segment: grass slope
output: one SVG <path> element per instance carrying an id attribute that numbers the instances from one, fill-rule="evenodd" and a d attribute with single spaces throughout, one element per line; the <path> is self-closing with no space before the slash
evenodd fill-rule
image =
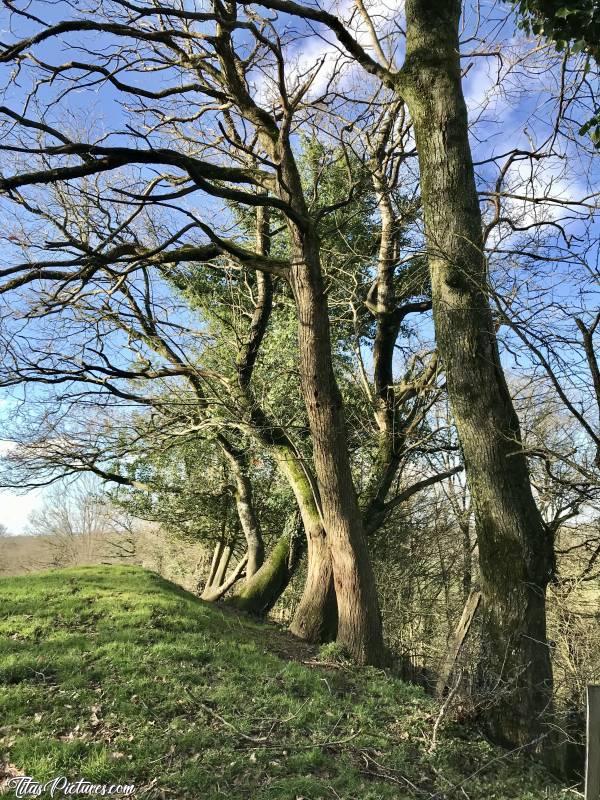
<path id="1" fill-rule="evenodd" d="M 418 689 L 373 669 L 330 668 L 315 665 L 313 651 L 271 626 L 258 624 L 202 602 L 154 574 L 135 567 L 87 567 L 0 580 L 0 756 L 23 772 L 42 782 L 63 774 L 72 780 L 83 777 L 97 783 L 136 783 L 136 797 L 206 800 L 377 800 L 422 797 L 498 800 L 534 800 L 565 797 L 539 768 L 495 749 L 474 734 L 456 727 L 440 730 L 436 747 L 430 752 L 436 708 Z"/>

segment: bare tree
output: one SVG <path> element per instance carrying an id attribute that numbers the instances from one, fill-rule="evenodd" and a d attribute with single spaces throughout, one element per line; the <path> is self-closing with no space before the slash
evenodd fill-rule
<path id="1" fill-rule="evenodd" d="M 437 345 L 445 370 L 447 387 L 464 455 L 475 516 L 484 594 L 485 634 L 485 661 L 489 670 L 513 689 L 505 694 L 508 702 L 498 704 L 492 724 L 495 736 L 504 742 L 523 743 L 536 739 L 551 697 L 552 673 L 546 638 L 545 591 L 553 570 L 552 543 L 534 500 L 518 421 L 503 372 L 488 295 L 488 269 L 485 255 L 483 223 L 468 135 L 468 121 L 461 80 L 459 31 L 462 3 L 434 3 L 424 0 L 406 2 L 406 55 L 401 68 L 394 65 L 394 52 L 386 53 L 366 9 L 358 5 L 371 39 L 374 56 L 358 42 L 340 18 L 329 12 L 285 0 L 263 0 L 263 7 L 290 13 L 329 28 L 343 48 L 370 74 L 376 76 L 411 113 L 420 165 L 420 178 Z"/>

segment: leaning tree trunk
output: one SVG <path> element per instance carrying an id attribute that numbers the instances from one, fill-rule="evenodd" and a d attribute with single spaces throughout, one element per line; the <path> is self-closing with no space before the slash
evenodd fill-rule
<path id="1" fill-rule="evenodd" d="M 519 424 L 502 370 L 486 288 L 487 280 L 481 217 L 468 138 L 467 113 L 461 86 L 458 31 L 461 5 L 457 0 L 406 0 L 407 49 L 405 65 L 398 77 L 398 89 L 407 102 L 414 124 L 418 152 L 437 344 L 445 367 L 448 391 L 462 447 L 475 514 L 484 601 L 483 628 L 485 661 L 481 661 L 497 703 L 492 715 L 492 732 L 498 741 L 520 745 L 540 734 L 542 718 L 551 700 L 552 672 L 546 636 L 545 589 L 553 568 L 552 547 L 532 495 L 526 459 L 522 451 Z"/>
<path id="2" fill-rule="evenodd" d="M 213 41 L 225 84 L 245 118 L 256 127 L 258 140 L 275 166 L 273 193 L 287 205 L 286 222 L 291 240 L 291 263 L 288 274 L 296 303 L 298 321 L 299 369 L 314 453 L 314 462 L 324 524 L 330 548 L 339 615 L 338 640 L 359 663 L 379 663 L 383 657 L 383 639 L 374 577 L 367 549 L 352 475 L 345 433 L 341 396 L 334 376 L 328 312 L 320 261 L 318 235 L 307 205 L 291 142 L 289 107 L 280 122 L 257 106 L 240 76 L 239 65 L 232 43 L 230 24 L 219 21 Z"/>
<path id="3" fill-rule="evenodd" d="M 214 585 L 216 572 L 225 546 L 223 541 L 218 541 L 215 545 L 213 552 L 213 555 L 209 572 L 204 586 L 204 590 L 208 590 Z"/>
<path id="4" fill-rule="evenodd" d="M 240 399 L 251 419 L 251 433 L 270 449 L 294 492 L 304 525 L 308 547 L 307 577 L 302 597 L 290 628 L 297 636 L 312 641 L 328 641 L 335 637 L 338 630 L 338 610 L 333 578 L 333 560 L 331 554 L 331 541 L 318 506 L 321 502 L 319 470 L 317 466 L 317 486 L 313 485 L 287 434 L 269 421 L 255 400 L 250 389 L 250 378 L 258 347 L 256 343 L 262 341 L 271 312 L 272 287 L 269 275 L 258 274 L 257 279 L 257 303 L 247 344 L 238 361 Z M 339 501 L 343 507 L 348 501 L 356 503 L 343 431 L 341 404 L 331 364 L 331 350 L 326 299 L 322 288 L 295 293 L 300 317 L 300 302 L 309 307 L 314 303 L 318 304 L 319 335 L 304 336 L 304 322 L 300 321 L 300 340 L 304 347 L 301 365 L 303 374 L 308 370 L 331 411 L 314 426 L 316 417 L 306 397 L 307 380 L 303 382 L 313 441 L 319 441 L 319 451 L 326 450 L 336 436 L 335 446 L 348 466 L 341 483 L 351 487 Z M 349 616 L 344 643 L 361 661 L 369 659 L 365 652 L 371 648 L 373 659 L 379 661 L 381 646 L 380 625 L 369 632 L 357 630 L 364 622 Z M 313 287 L 322 283 L 317 244 L 306 264 L 304 260 L 305 243 L 296 225 L 289 225 L 300 253 L 297 270 L 291 281 L 293 290 L 299 277 L 312 275 L 307 282 L 300 281 L 301 286 Z M 269 250 L 268 217 L 264 212 L 257 212 L 257 250 L 265 255 Z M 353 607 L 364 603 L 366 597 L 360 581 L 344 583 L 347 607 Z M 296 186 L 295 202 L 302 204 L 302 191 L 291 153 L 287 151 L 284 155 L 284 162 L 290 171 L 286 186 Z M 352 542 L 346 541 L 350 562 L 357 561 Z M 375 614 L 378 618 L 374 581 L 369 602 L 375 602 Z M 370 573 L 367 551 L 365 547 L 361 558 Z M 379 644 L 373 648 L 369 642 L 369 636 L 379 637 Z M 327 477 L 329 494 L 336 491 L 330 476 Z M 322 404 L 314 393 L 313 389 L 314 407 L 319 408 Z M 346 536 L 343 528 L 339 528 L 337 539 Z M 335 514 L 327 497 L 330 517 Z M 311 230 L 313 242 L 318 242 L 315 231 Z M 336 461 L 336 456 L 331 453 L 329 463 Z M 368 576 L 362 578 L 362 585 L 369 581 Z M 364 567 L 360 564 L 355 570 L 362 571 Z M 320 374 L 326 378 L 321 385 Z"/>
<path id="5" fill-rule="evenodd" d="M 268 557 L 257 572 L 238 589 L 229 601 L 229 604 L 248 613 L 259 615 L 266 614 L 275 604 L 289 583 L 297 566 L 298 559 L 294 558 L 292 536 L 291 532 L 285 531 L 278 539 Z"/>
<path id="6" fill-rule="evenodd" d="M 337 640 L 358 663 L 380 664 L 384 656 L 382 632 L 375 581 L 367 548 L 349 460 L 341 397 L 333 371 L 328 309 L 319 257 L 319 241 L 312 222 L 307 222 L 306 231 L 290 226 L 293 243 L 292 263 L 290 280 L 296 303 L 298 319 L 299 369 L 313 446 L 313 456 L 323 519 L 330 550 L 338 612 L 338 627 Z"/>
<path id="7" fill-rule="evenodd" d="M 224 545 L 219 558 L 213 577 L 211 586 L 215 587 L 220 586 L 225 580 L 225 578 L 232 554 L 232 547 L 228 545 Z"/>
<path id="8" fill-rule="evenodd" d="M 238 562 L 235 568 L 227 578 L 224 578 L 222 582 L 218 584 L 207 585 L 201 595 L 201 599 L 211 602 L 216 602 L 224 596 L 239 579 L 246 566 L 248 559 L 247 552 Z"/>
<path id="9" fill-rule="evenodd" d="M 337 631 L 337 612 L 330 554 L 326 534 L 318 507 L 318 489 L 314 479 L 285 431 L 268 418 L 254 397 L 248 385 L 240 381 L 241 392 L 238 400 L 249 420 L 248 433 L 271 453 L 281 473 L 290 485 L 296 499 L 304 527 L 308 545 L 307 576 L 302 597 L 293 619 L 291 629 L 294 634 L 309 641 L 318 642 L 329 641 L 335 638 Z M 252 580 L 247 592 L 272 592 L 263 584 L 262 577 L 260 582 Z M 270 573 L 281 594 L 286 587 L 279 579 L 277 570 Z"/>
<path id="10" fill-rule="evenodd" d="M 257 289 L 255 310 L 253 314 L 247 339 L 240 351 L 237 366 L 241 405 L 249 410 L 252 423 L 251 433 L 272 452 L 280 470 L 290 484 L 296 498 L 304 526 L 308 545 L 307 576 L 302 597 L 294 616 L 291 627 L 292 633 L 304 639 L 316 642 L 328 641 L 335 638 L 337 631 L 337 608 L 334 589 L 330 554 L 325 532 L 318 509 L 314 479 L 308 473 L 286 432 L 273 425 L 256 401 L 251 389 L 251 380 L 259 349 L 267 329 L 272 310 L 273 286 L 271 277 L 266 273 L 258 272 L 256 276 Z M 256 251 L 264 255 L 270 254 L 270 223 L 268 211 L 260 206 L 256 211 Z M 255 592 L 266 591 L 262 583 L 254 581 Z M 275 584 L 279 581 L 277 571 L 270 571 Z M 280 593 L 286 588 L 279 582 Z"/>

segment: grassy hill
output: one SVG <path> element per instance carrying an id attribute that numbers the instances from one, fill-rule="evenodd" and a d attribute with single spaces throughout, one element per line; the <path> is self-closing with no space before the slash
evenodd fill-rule
<path id="1" fill-rule="evenodd" d="M 434 747 L 432 739 L 436 705 L 419 690 L 379 671 L 322 664 L 313 650 L 270 625 L 262 625 L 205 603 L 152 573 L 136 567 L 86 567 L 0 580 L 0 752 L 7 771 L 25 773 L 42 782 L 63 774 L 73 780 L 82 776 L 96 783 L 136 783 L 136 797 L 205 800 L 375 800 L 411 798 L 467 798 L 471 800 L 527 800 L 567 797 L 538 767 L 494 748 L 467 728 L 441 726 Z"/>

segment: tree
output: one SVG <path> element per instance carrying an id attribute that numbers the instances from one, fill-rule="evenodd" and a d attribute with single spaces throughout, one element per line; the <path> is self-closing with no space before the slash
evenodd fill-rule
<path id="1" fill-rule="evenodd" d="M 213 12 L 198 15 L 192 11 L 189 22 L 214 21 L 216 35 L 209 41 L 199 32 L 190 35 L 181 24 L 177 30 L 164 29 L 161 15 L 149 10 L 148 22 L 155 16 L 156 29 L 150 33 L 134 22 L 135 13 L 118 4 L 114 10 L 125 18 L 124 22 L 81 19 L 66 20 L 3 50 L 3 62 L 18 58 L 23 50 L 67 33 L 84 30 L 116 37 L 115 41 L 134 37 L 144 49 L 163 48 L 163 63 L 176 71 L 178 62 L 194 73 L 194 85 L 204 97 L 227 99 L 242 120 L 257 132 L 253 143 L 248 142 L 229 114 L 224 119 L 233 159 L 232 166 L 222 167 L 218 162 L 187 154 L 184 148 L 142 148 L 77 142 L 49 125 L 17 114 L 22 130 L 38 128 L 60 145 L 33 149 L 39 154 L 74 156 L 81 163 L 4 177 L 0 183 L 3 191 L 14 191 L 26 186 L 95 175 L 130 165 L 172 166 L 183 171 L 184 181 L 193 182 L 187 188 L 257 207 L 269 207 L 282 211 L 289 237 L 290 261 L 241 250 L 198 220 L 192 226 L 206 232 L 211 244 L 172 253 L 164 250 L 158 259 L 167 264 L 181 259 L 219 259 L 224 253 L 250 269 L 270 272 L 289 281 L 298 311 L 299 364 L 303 394 L 313 443 L 321 509 L 331 552 L 339 615 L 338 638 L 360 662 L 380 662 L 384 654 L 374 581 L 366 547 L 346 444 L 341 399 L 332 366 L 330 328 L 315 218 L 308 207 L 290 140 L 291 120 L 309 85 L 298 84 L 291 99 L 284 81 L 279 80 L 281 117 L 256 104 L 238 70 L 243 67 L 234 36 L 237 26 L 235 5 L 216 5 Z M 198 56 L 209 45 L 210 68 L 181 56 L 180 42 L 194 43 Z M 96 258 L 74 271 L 68 279 L 89 278 L 99 265 Z M 233 165 L 247 160 L 248 147 L 255 147 L 255 160 L 273 166 L 266 169 Z M 277 60 L 277 42 L 266 44 L 257 31 L 256 40 L 261 56 L 271 51 Z M 32 272 L 15 268 L 12 288 L 32 280 Z M 127 247 L 129 256 L 151 258 L 152 248 Z M 105 74 L 105 68 L 92 60 L 82 69 Z M 158 182 L 152 179 L 146 188 L 149 201 Z M 209 142 L 201 142 L 196 153 L 210 150 Z M 156 89 L 148 95 L 156 101 L 164 94 Z M 127 94 L 133 89 L 117 80 Z M 57 67 L 66 77 L 71 68 Z M 170 94 L 181 95 L 181 90 L 174 87 Z M 173 22 L 184 16 L 173 13 Z M 252 191 L 240 190 L 239 186 L 249 186 Z"/>
<path id="2" fill-rule="evenodd" d="M 520 447 L 519 424 L 501 367 L 486 287 L 487 280 L 482 233 L 482 222 L 469 146 L 466 110 L 460 83 L 458 32 L 461 3 L 435 4 L 436 23 L 431 24 L 431 4 L 417 0 L 407 4 L 407 54 L 400 85 L 413 117 L 419 154 L 437 342 L 445 367 L 449 396 L 463 451 L 475 515 L 484 595 L 485 626 L 484 630 L 485 666 L 494 676 L 515 686 L 508 703 L 498 707 L 493 724 L 495 736 L 509 743 L 530 741 L 538 735 L 540 720 L 550 702 L 552 677 L 545 627 L 545 591 L 553 569 L 552 546 L 532 495 L 526 458 Z"/>
<path id="3" fill-rule="evenodd" d="M 564 2 L 560 0 L 511 0 L 521 18 L 521 23 L 526 30 L 549 39 L 554 42 L 557 49 L 562 51 L 568 48 L 573 53 L 582 52 L 587 54 L 600 64 L 600 9 L 594 0 L 578 0 L 574 2 Z M 595 114 L 580 127 L 579 132 L 581 136 L 589 132 L 592 140 L 596 146 L 600 148 L 600 114 L 596 105 Z"/>
<path id="4" fill-rule="evenodd" d="M 361 10 L 369 28 L 377 58 L 372 57 L 348 31 L 340 19 L 327 12 L 284 0 L 264 0 L 262 6 L 294 14 L 329 27 L 343 47 L 370 73 L 376 76 L 400 102 L 405 102 L 413 120 L 418 156 L 437 345 L 445 370 L 448 392 L 461 442 L 475 515 L 484 594 L 485 669 L 512 688 L 495 710 L 491 725 L 495 737 L 503 742 L 523 744 L 536 740 L 551 697 L 552 673 L 546 637 L 545 592 L 553 571 L 552 544 L 532 495 L 527 462 L 521 446 L 519 424 L 503 374 L 488 297 L 482 221 L 468 136 L 468 121 L 461 83 L 459 28 L 462 4 L 412 0 L 406 3 L 406 58 L 400 70 L 387 58 L 365 10 Z"/>
<path id="5" fill-rule="evenodd" d="M 596 61 L 600 61 L 600 10 L 594 0 L 577 0 L 577 2 L 563 2 L 563 0 L 512 0 L 522 18 L 524 26 L 535 34 L 544 36 L 553 40 L 561 50 L 568 44 L 573 43 L 577 51 L 587 51 Z"/>
<path id="6" fill-rule="evenodd" d="M 41 507 L 31 512 L 28 522 L 29 534 L 45 536 L 51 552 L 51 565 L 55 567 L 64 567 L 88 562 L 93 559 L 101 539 L 111 528 L 106 506 L 98 493 L 100 483 L 89 476 L 82 476 L 74 483 L 55 486 L 46 496 Z"/>

